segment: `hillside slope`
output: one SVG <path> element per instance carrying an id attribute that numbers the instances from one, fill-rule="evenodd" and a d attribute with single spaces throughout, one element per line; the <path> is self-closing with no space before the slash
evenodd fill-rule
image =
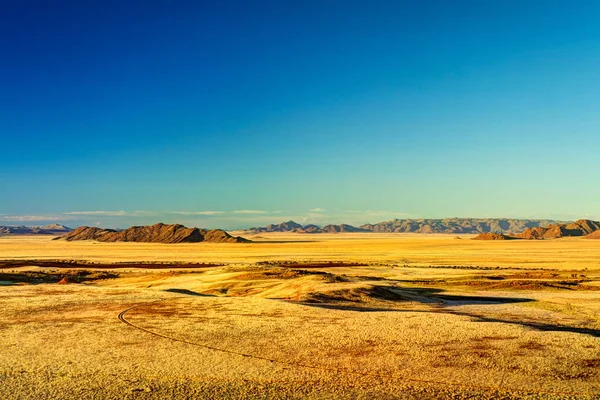
<path id="1" fill-rule="evenodd" d="M 552 224 L 542 227 L 535 227 L 529 228 L 515 236 L 525 239 L 551 239 L 565 237 L 572 237 L 587 236 L 599 230 L 600 230 L 600 222 L 585 219 L 581 219 L 574 222 L 565 224 Z"/>
<path id="2" fill-rule="evenodd" d="M 218 229 L 208 230 L 196 228 L 190 228 L 177 224 L 170 225 L 159 223 L 151 226 L 134 226 L 121 231 L 84 226 L 78 228 L 67 234 L 56 239 L 59 240 L 73 241 L 82 240 L 94 240 L 102 242 L 140 242 L 163 243 L 193 243 L 202 242 L 225 243 L 236 243 L 249 242 L 249 240 L 239 237 L 234 237 L 222 230 Z"/>

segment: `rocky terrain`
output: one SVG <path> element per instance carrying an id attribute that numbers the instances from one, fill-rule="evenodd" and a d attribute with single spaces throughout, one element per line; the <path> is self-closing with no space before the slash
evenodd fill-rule
<path id="1" fill-rule="evenodd" d="M 134 226 L 124 230 L 118 231 L 110 229 L 103 229 L 95 227 L 82 226 L 62 236 L 55 239 L 56 240 L 76 241 L 79 240 L 94 240 L 102 242 L 140 242 L 163 243 L 193 243 L 202 242 L 225 243 L 239 243 L 248 242 L 250 241 L 239 236 L 235 237 L 222 230 L 218 229 L 209 230 L 197 228 L 190 228 L 177 224 L 170 225 L 160 223 L 150 226 Z"/>
<path id="2" fill-rule="evenodd" d="M 472 239 L 475 240 L 511 240 L 518 239 L 514 237 L 500 233 L 482 233 Z"/>
<path id="3" fill-rule="evenodd" d="M 549 239 L 565 237 L 578 237 L 591 235 L 590 238 L 599 237 L 596 232 L 600 230 L 600 222 L 585 219 L 581 219 L 571 223 L 561 224 L 552 224 L 542 227 L 532 227 L 515 236 L 524 239 Z"/>
<path id="4" fill-rule="evenodd" d="M 22 225 L 18 226 L 0 226 L 0 234 L 20 235 L 41 234 L 46 234 L 50 235 L 63 234 L 72 231 L 72 229 L 63 225 L 57 224 L 50 224 L 43 226 L 26 226 Z"/>
<path id="5" fill-rule="evenodd" d="M 532 240 L 555 239 L 565 237 L 583 237 L 591 239 L 600 239 L 600 222 L 585 219 L 581 219 L 574 222 L 568 223 L 557 223 L 544 226 L 529 227 L 522 232 L 517 234 L 507 235 L 499 233 L 483 233 L 474 238 L 477 240 L 499 240 L 522 239 Z"/>

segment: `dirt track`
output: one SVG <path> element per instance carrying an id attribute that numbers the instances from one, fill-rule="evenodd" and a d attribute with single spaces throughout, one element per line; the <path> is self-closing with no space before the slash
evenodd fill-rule
<path id="1" fill-rule="evenodd" d="M 526 397 L 561 398 L 588 398 L 588 393 L 564 390 L 548 390 L 538 389 L 534 391 L 523 390 L 517 391 L 503 386 L 505 375 L 497 385 L 451 382 L 432 379 L 421 379 L 400 374 L 358 371 L 352 369 L 301 363 L 283 359 L 272 358 L 267 355 L 250 354 L 180 338 L 158 332 L 127 320 L 125 316 L 128 312 L 136 309 L 140 311 L 136 316 L 141 317 L 144 311 L 151 311 L 152 307 L 160 302 L 169 301 L 176 301 L 183 298 L 170 298 L 148 303 L 143 303 L 124 310 L 119 314 L 119 319 L 128 325 L 151 335 L 165 339 L 228 354 L 233 356 L 254 359 L 258 361 L 265 361 L 296 369 L 318 370 L 335 376 L 344 375 L 388 381 L 399 381 L 405 384 L 434 388 L 447 388 L 440 391 L 440 395 L 451 387 L 456 396 L 460 398 L 462 391 L 465 396 L 475 393 L 490 395 L 494 392 L 493 398 L 518 398 Z M 203 301 L 210 301 L 210 299 L 203 299 Z"/>

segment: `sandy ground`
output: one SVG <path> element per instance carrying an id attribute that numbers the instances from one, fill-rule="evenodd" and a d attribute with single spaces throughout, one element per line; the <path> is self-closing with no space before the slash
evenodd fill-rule
<path id="1" fill-rule="evenodd" d="M 222 245 L 167 245 L 68 243 L 39 238 L 0 237 L 0 259 L 74 259 L 98 262 L 151 261 L 221 262 L 228 265 L 179 272 L 176 265 L 165 265 L 165 270 L 121 268 L 104 275 L 90 274 L 77 281 L 77 271 L 30 266 L 0 271 L 0 398 L 19 399 L 139 398 L 143 399 L 192 398 L 600 398 L 600 280 L 599 241 L 561 240 L 542 242 L 479 242 L 443 237 L 408 235 L 325 235 L 320 239 L 307 235 L 260 235 L 266 243 Z M 363 261 L 361 266 L 335 265 L 282 265 L 277 261 L 313 262 L 318 261 Z M 66 275 L 73 279 L 66 286 L 55 283 Z"/>

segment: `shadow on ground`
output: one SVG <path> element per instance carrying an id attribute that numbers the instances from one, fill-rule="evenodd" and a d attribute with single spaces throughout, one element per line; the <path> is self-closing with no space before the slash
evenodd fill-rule
<path id="1" fill-rule="evenodd" d="M 174 288 L 169 288 L 171 289 L 166 289 L 163 291 L 167 292 L 180 294 L 187 295 L 203 297 L 215 297 L 214 295 L 210 294 L 205 294 L 186 289 Z"/>
<path id="2" fill-rule="evenodd" d="M 440 307 L 460 305 L 501 304 L 530 302 L 534 300 L 528 298 L 497 296 L 471 296 L 465 295 L 445 294 L 443 289 L 435 288 L 422 288 L 418 287 L 402 288 L 395 285 L 375 285 L 368 287 L 332 291 L 328 292 L 310 294 L 304 304 L 316 306 L 327 305 L 334 308 L 338 303 L 354 303 L 358 306 L 363 304 L 367 306 L 372 302 L 385 302 L 385 309 L 390 306 L 404 302 L 416 302 Z"/>
<path id="3" fill-rule="evenodd" d="M 540 331 L 557 332 L 565 332 L 581 334 L 590 336 L 600 338 L 600 330 L 597 329 L 563 325 L 531 321 L 524 321 L 504 319 L 495 317 L 487 317 L 471 313 L 452 311 L 449 310 L 444 312 L 455 315 L 471 317 L 474 322 L 489 322 L 504 323 L 514 325 L 518 325 Z"/>
<path id="4" fill-rule="evenodd" d="M 406 289 L 395 286 L 378 286 L 356 293 L 349 292 L 344 293 L 336 292 L 316 294 L 306 301 L 296 302 L 301 305 L 326 309 L 361 312 L 402 312 L 441 313 L 469 317 L 475 322 L 482 322 L 503 323 L 520 326 L 540 331 L 565 332 L 582 334 L 594 337 L 600 337 L 600 329 L 562 325 L 553 323 L 527 320 L 496 317 L 489 317 L 470 312 L 466 312 L 455 309 L 452 307 L 467 305 L 487 305 L 521 303 L 536 301 L 528 298 L 496 296 L 467 296 L 451 294 L 444 294 L 444 289 L 430 288 L 414 288 Z M 405 302 L 416 302 L 431 306 L 431 309 L 410 309 L 402 307 Z"/>
<path id="5" fill-rule="evenodd" d="M 255 245 L 266 244 L 276 244 L 295 243 L 308 243 L 319 242 L 319 240 L 251 240 L 253 241 L 249 244 Z"/>

